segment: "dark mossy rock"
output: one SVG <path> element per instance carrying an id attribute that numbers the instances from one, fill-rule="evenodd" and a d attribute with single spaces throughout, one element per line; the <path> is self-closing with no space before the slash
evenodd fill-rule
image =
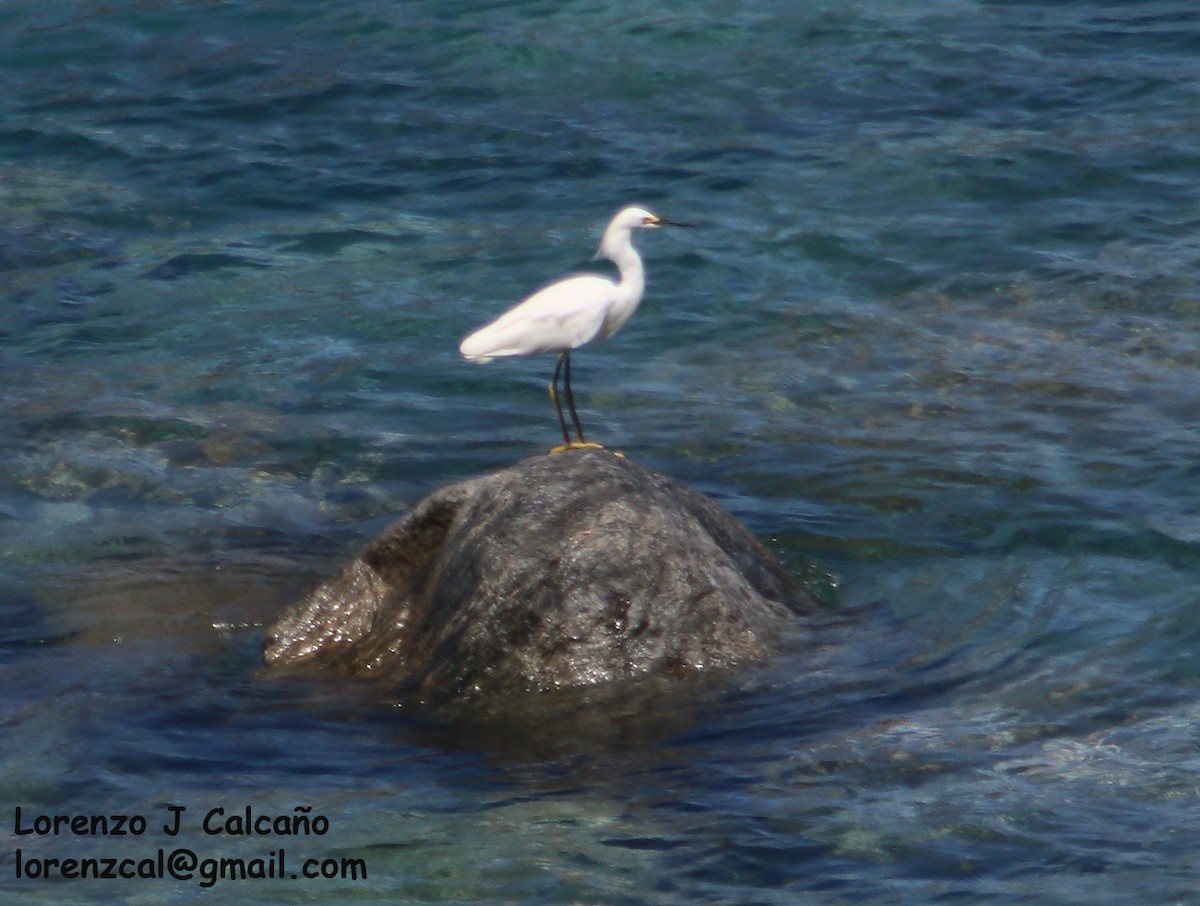
<path id="1" fill-rule="evenodd" d="M 819 610 L 819 600 L 778 564 L 741 523 L 707 497 L 663 475 L 604 450 L 578 450 L 530 459 L 498 472 L 451 485 L 434 492 L 333 579 L 287 610 L 266 634 L 265 659 L 272 666 L 309 664 L 376 679 L 430 702 L 466 701 L 487 694 L 561 689 L 726 667 L 763 657 L 798 624 L 797 616 Z"/>

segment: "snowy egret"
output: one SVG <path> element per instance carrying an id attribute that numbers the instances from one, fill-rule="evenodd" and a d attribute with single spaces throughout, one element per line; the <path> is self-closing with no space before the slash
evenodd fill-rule
<path id="1" fill-rule="evenodd" d="M 565 441 L 551 452 L 601 445 L 586 442 L 574 404 L 570 378 L 570 357 L 573 349 L 610 338 L 631 318 L 643 297 L 645 281 L 642 261 L 632 242 L 632 230 L 665 226 L 692 226 L 661 218 L 637 206 L 622 209 L 605 228 L 597 257 L 605 257 L 617 265 L 620 280 L 587 274 L 570 277 L 541 289 L 492 322 L 463 339 L 459 350 L 466 360 L 484 363 L 497 357 L 554 354 L 558 357 L 549 391 Z M 560 373 L 564 377 L 563 391 L 578 441 L 572 441 L 562 409 L 558 389 Z"/>

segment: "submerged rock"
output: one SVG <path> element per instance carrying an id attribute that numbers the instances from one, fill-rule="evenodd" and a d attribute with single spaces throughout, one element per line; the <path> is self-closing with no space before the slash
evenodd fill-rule
<path id="1" fill-rule="evenodd" d="M 583 687 L 612 681 L 725 667 L 764 656 L 800 615 L 820 608 L 816 597 L 793 579 L 735 518 L 702 494 L 605 450 L 580 450 L 530 459 L 501 471 L 447 486 L 431 494 L 334 578 L 288 609 L 268 631 L 264 654 L 268 665 L 310 664 L 375 678 L 428 701 L 461 701 L 492 693 Z"/>

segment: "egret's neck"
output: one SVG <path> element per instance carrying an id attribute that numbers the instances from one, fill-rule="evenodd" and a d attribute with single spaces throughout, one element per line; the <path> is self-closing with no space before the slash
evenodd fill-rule
<path id="1" fill-rule="evenodd" d="M 636 306 L 644 290 L 644 270 L 641 258 L 633 245 L 628 230 L 618 233 L 611 232 L 605 235 L 600 252 L 616 265 L 620 274 L 619 289 L 623 297 L 632 300 L 632 304 Z"/>
<path id="2" fill-rule="evenodd" d="M 616 264 L 620 274 L 619 288 L 624 296 L 632 300 L 632 304 L 636 306 L 643 293 L 645 280 L 643 263 L 640 256 L 632 245 L 627 245 L 616 255 L 609 255 L 610 259 Z"/>
<path id="3" fill-rule="evenodd" d="M 597 339 L 605 339 L 617 331 L 633 315 L 640 303 L 644 292 L 645 280 L 643 264 L 641 258 L 629 240 L 629 235 L 625 235 L 618 241 L 606 241 L 602 247 L 602 253 L 616 265 L 620 274 L 620 279 L 616 286 L 615 296 L 605 316 L 605 320 Z"/>

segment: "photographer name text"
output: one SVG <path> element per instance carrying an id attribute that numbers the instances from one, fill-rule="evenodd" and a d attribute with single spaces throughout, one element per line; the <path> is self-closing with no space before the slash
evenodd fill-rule
<path id="1" fill-rule="evenodd" d="M 330 832 L 330 819 L 306 806 L 297 806 L 288 813 L 261 812 L 249 805 L 233 809 L 219 806 L 193 812 L 183 805 L 164 805 L 161 814 L 44 814 L 15 807 L 13 830 L 18 847 L 14 853 L 14 874 L 18 880 L 63 879 L 69 880 L 166 879 L 196 882 L 207 889 L 220 881 L 272 879 L 321 879 L 366 880 L 367 868 L 363 858 L 303 858 L 295 869 L 289 868 L 287 850 L 282 846 L 248 858 L 224 856 L 204 858 L 189 847 L 157 848 L 137 857 L 92 854 L 64 857 L 44 855 L 47 841 L 66 838 L 98 838 L 115 843 L 118 839 L 163 835 L 173 838 L 195 830 L 209 837 L 240 838 L 322 838 Z M 37 840 L 36 855 L 25 850 Z"/>
<path id="2" fill-rule="evenodd" d="M 225 807 L 213 807 L 205 813 L 200 825 L 201 830 L 208 835 L 249 836 L 324 836 L 330 830 L 328 818 L 320 814 L 310 816 L 311 807 L 297 806 L 291 814 L 256 814 L 250 805 L 230 813 Z M 25 815 L 18 805 L 15 809 L 15 836 L 57 836 L 61 835 L 114 837 L 144 835 L 152 825 L 145 816 L 139 814 L 83 815 Z M 182 829 L 187 806 L 167 805 L 168 818 L 162 825 L 162 833 L 176 837 Z"/>

